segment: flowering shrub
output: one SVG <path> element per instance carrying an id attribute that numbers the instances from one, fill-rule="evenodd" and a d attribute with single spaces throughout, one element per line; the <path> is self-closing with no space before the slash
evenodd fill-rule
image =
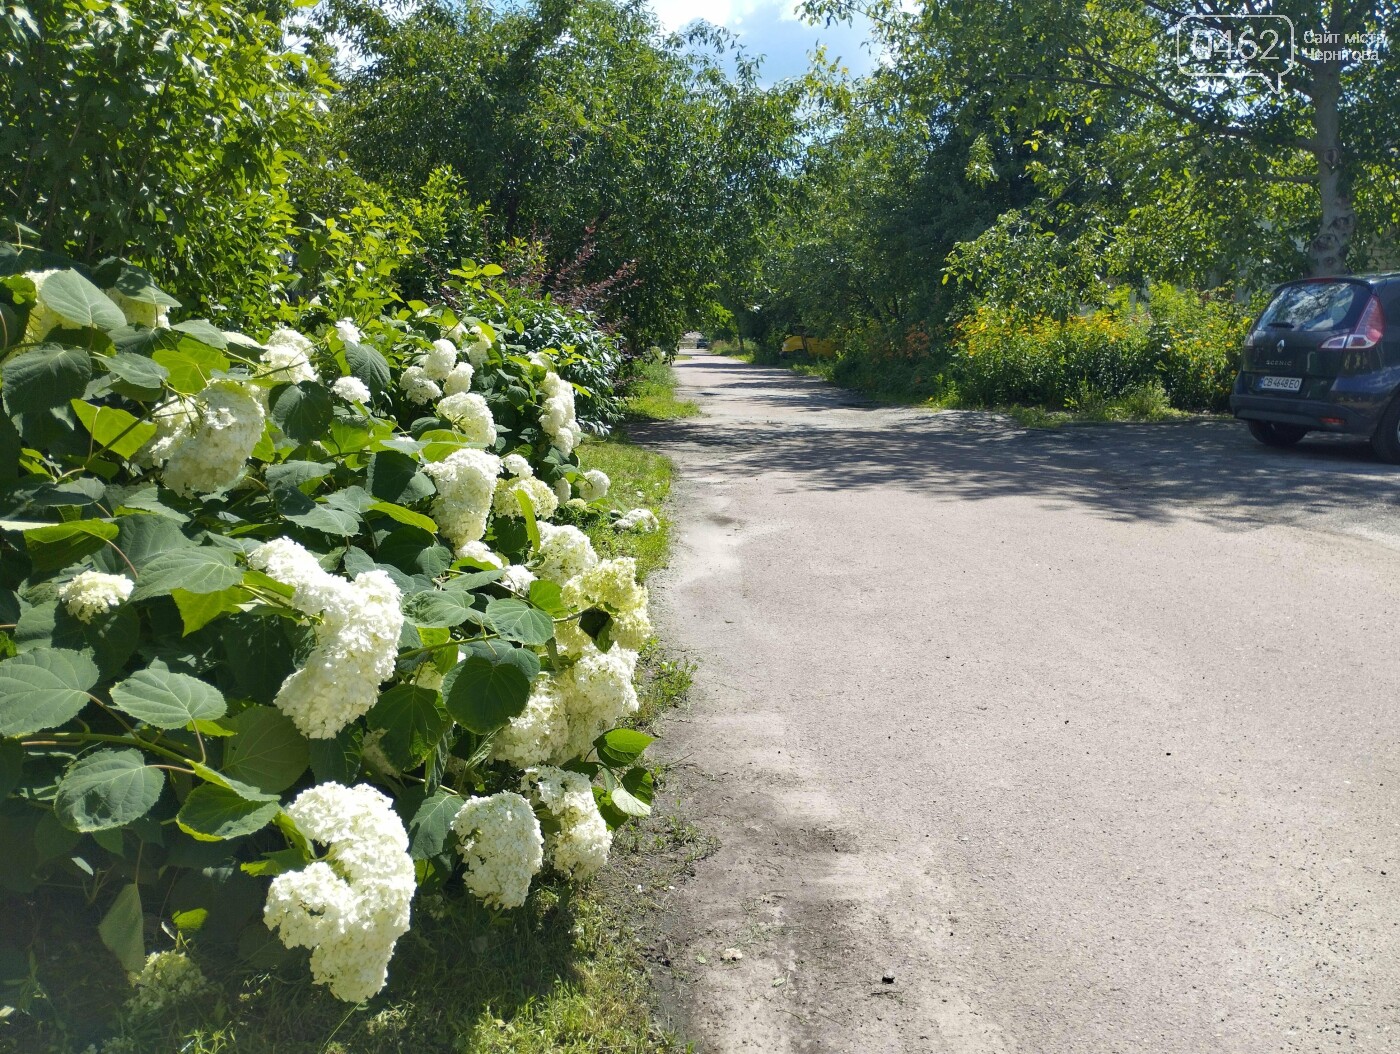
<path id="1" fill-rule="evenodd" d="M 637 763 L 651 737 L 619 726 L 638 705 L 632 681 L 638 651 L 650 634 L 646 594 L 629 559 L 601 561 L 582 532 L 550 519 L 606 495 L 607 476 L 580 468 L 575 394 L 547 348 L 520 354 L 485 323 L 416 301 L 380 317 L 280 329 L 259 340 L 197 320 L 170 322 L 179 307 L 139 270 L 112 260 L 89 272 L 0 245 L 0 548 L 0 789 L 1 885 L 23 893 L 47 883 L 77 884 L 110 904 L 99 932 L 129 971 L 144 977 L 166 961 L 146 959 L 144 915 L 155 911 L 189 943 L 228 937 L 309 950 L 312 978 L 352 1003 L 380 991 L 418 889 L 441 890 L 460 874 L 463 893 L 501 910 L 520 906 L 542 870 L 581 879 L 605 863 L 614 827 L 649 810 L 651 775 Z M 654 525 L 639 509 L 629 525 Z"/>

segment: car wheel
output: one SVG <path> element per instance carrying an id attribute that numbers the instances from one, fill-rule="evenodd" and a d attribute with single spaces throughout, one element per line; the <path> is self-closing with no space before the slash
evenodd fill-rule
<path id="1" fill-rule="evenodd" d="M 1400 464 L 1400 398 L 1392 401 L 1382 415 L 1370 442 L 1377 457 L 1383 461 L 1393 464 Z"/>
<path id="2" fill-rule="evenodd" d="M 1250 432 L 1256 440 L 1266 445 L 1279 448 L 1292 447 L 1308 434 L 1309 429 L 1302 426 L 1272 422 L 1252 420 L 1247 422 Z"/>

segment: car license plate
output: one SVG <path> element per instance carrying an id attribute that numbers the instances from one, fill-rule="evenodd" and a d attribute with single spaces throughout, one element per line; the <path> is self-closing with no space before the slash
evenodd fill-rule
<path id="1" fill-rule="evenodd" d="M 1265 376 L 1260 379 L 1257 390 L 1271 390 L 1297 392 L 1301 389 L 1302 378 L 1294 377 Z"/>

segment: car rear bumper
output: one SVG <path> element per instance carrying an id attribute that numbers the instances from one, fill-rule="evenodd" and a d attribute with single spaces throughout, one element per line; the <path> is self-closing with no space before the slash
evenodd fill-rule
<path id="1" fill-rule="evenodd" d="M 1370 435 L 1376 427 L 1375 411 L 1329 400 L 1301 400 L 1296 398 L 1251 394 L 1231 394 L 1229 407 L 1236 418 L 1251 420 L 1257 420 L 1297 425 L 1316 430 L 1348 434 Z"/>

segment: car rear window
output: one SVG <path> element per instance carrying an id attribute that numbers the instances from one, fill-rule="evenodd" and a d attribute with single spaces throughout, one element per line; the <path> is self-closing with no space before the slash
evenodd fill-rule
<path id="1" fill-rule="evenodd" d="M 1365 287 L 1352 282 L 1339 281 L 1335 282 L 1309 282 L 1281 287 L 1259 320 L 1259 327 L 1312 332 L 1323 332 L 1351 328 L 1363 307 L 1370 291 Z"/>

